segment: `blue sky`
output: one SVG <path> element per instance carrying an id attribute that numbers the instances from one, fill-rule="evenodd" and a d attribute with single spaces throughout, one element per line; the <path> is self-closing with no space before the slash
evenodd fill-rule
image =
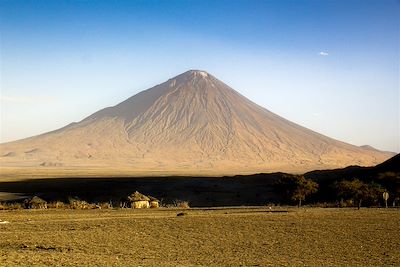
<path id="1" fill-rule="evenodd" d="M 400 152 L 399 70 L 400 46 L 400 2 L 395 0 L 291 1 L 193 1 L 89 1 L 13 1 L 1 0 L 0 5 L 0 50 L 1 120 L 0 143 L 46 132 L 80 120 L 101 108 L 114 105 L 139 92 L 189 69 L 206 70 L 258 104 L 288 119 L 328 136 L 357 145 L 369 144 L 380 149 Z"/>

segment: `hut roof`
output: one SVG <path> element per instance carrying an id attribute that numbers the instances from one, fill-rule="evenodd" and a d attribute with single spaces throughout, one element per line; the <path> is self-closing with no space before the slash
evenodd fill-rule
<path id="1" fill-rule="evenodd" d="M 44 204 L 48 203 L 44 200 L 36 196 L 33 197 L 27 201 L 27 203 L 32 204 Z"/>
<path id="2" fill-rule="evenodd" d="M 136 191 L 133 193 L 129 196 L 128 195 L 128 200 L 133 202 L 138 201 L 150 201 L 150 198 L 142 194 L 137 191 Z"/>
<path id="3" fill-rule="evenodd" d="M 150 200 L 151 201 L 159 202 L 160 201 L 156 198 L 149 195 L 148 197 Z"/>

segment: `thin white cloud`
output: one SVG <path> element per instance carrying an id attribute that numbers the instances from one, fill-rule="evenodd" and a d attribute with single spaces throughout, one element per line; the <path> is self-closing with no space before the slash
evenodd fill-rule
<path id="1" fill-rule="evenodd" d="M 1 102 L 5 101 L 4 102 L 19 104 L 28 104 L 41 103 L 45 103 L 54 102 L 55 100 L 55 98 L 50 96 L 8 96 L 2 95 L 0 96 L 0 100 Z"/>
<path id="2" fill-rule="evenodd" d="M 329 53 L 324 51 L 322 51 L 318 53 L 320 56 L 329 56 Z"/>

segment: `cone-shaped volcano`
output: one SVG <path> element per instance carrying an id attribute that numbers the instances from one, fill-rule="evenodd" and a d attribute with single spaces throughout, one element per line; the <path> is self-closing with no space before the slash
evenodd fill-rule
<path id="1" fill-rule="evenodd" d="M 22 165 L 37 166 L 72 166 L 111 167 L 145 171 L 164 170 L 179 173 L 193 173 L 210 170 L 220 173 L 244 173 L 274 171 L 302 171 L 351 165 L 374 165 L 390 158 L 393 154 L 363 147 L 358 147 L 332 139 L 295 124 L 261 107 L 247 99 L 205 71 L 188 71 L 159 85 L 138 94 L 115 106 L 100 110 L 78 123 L 74 123 L 53 132 L 22 140 L 1 145 L 1 162 L 3 166 L 18 166 Z"/>

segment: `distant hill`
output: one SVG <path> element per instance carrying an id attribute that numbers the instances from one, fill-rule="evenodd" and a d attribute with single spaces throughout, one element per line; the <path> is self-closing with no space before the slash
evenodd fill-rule
<path id="1" fill-rule="evenodd" d="M 291 172 L 303 172 L 318 169 L 338 168 L 352 165 L 371 166 L 381 163 L 394 155 L 393 153 L 380 151 L 367 146 L 359 147 L 335 140 L 293 123 L 252 102 L 213 76 L 203 71 L 192 70 L 186 72 L 150 89 L 143 91 L 115 106 L 102 109 L 79 122 L 70 124 L 58 130 L 33 137 L 0 145 L 0 163 L 2 167 L 22 168 L 20 167 L 59 169 L 110 169 L 132 171 L 168 171 L 175 174 L 199 173 L 226 174 L 243 174 L 278 171 Z"/>
<path id="2" fill-rule="evenodd" d="M 332 187 L 333 184 L 342 180 L 349 180 L 358 179 L 366 183 L 370 183 L 372 182 L 377 183 L 390 192 L 392 202 L 394 196 L 400 196 L 400 154 L 398 154 L 384 162 L 373 167 L 369 167 L 351 166 L 341 169 L 312 171 L 305 174 L 306 177 L 312 179 L 318 183 L 320 188 L 317 194 L 315 195 L 314 200 L 323 201 L 334 201 L 337 197 Z"/>
<path id="3" fill-rule="evenodd" d="M 372 180 L 376 179 L 378 175 L 382 173 L 389 172 L 400 173 L 400 154 L 398 154 L 393 157 L 382 163 L 372 167 L 349 166 L 345 168 L 329 170 L 318 170 L 305 173 L 305 176 L 314 180 L 320 181 L 329 180 L 333 180 L 348 179 L 357 178 L 363 180 Z"/>

